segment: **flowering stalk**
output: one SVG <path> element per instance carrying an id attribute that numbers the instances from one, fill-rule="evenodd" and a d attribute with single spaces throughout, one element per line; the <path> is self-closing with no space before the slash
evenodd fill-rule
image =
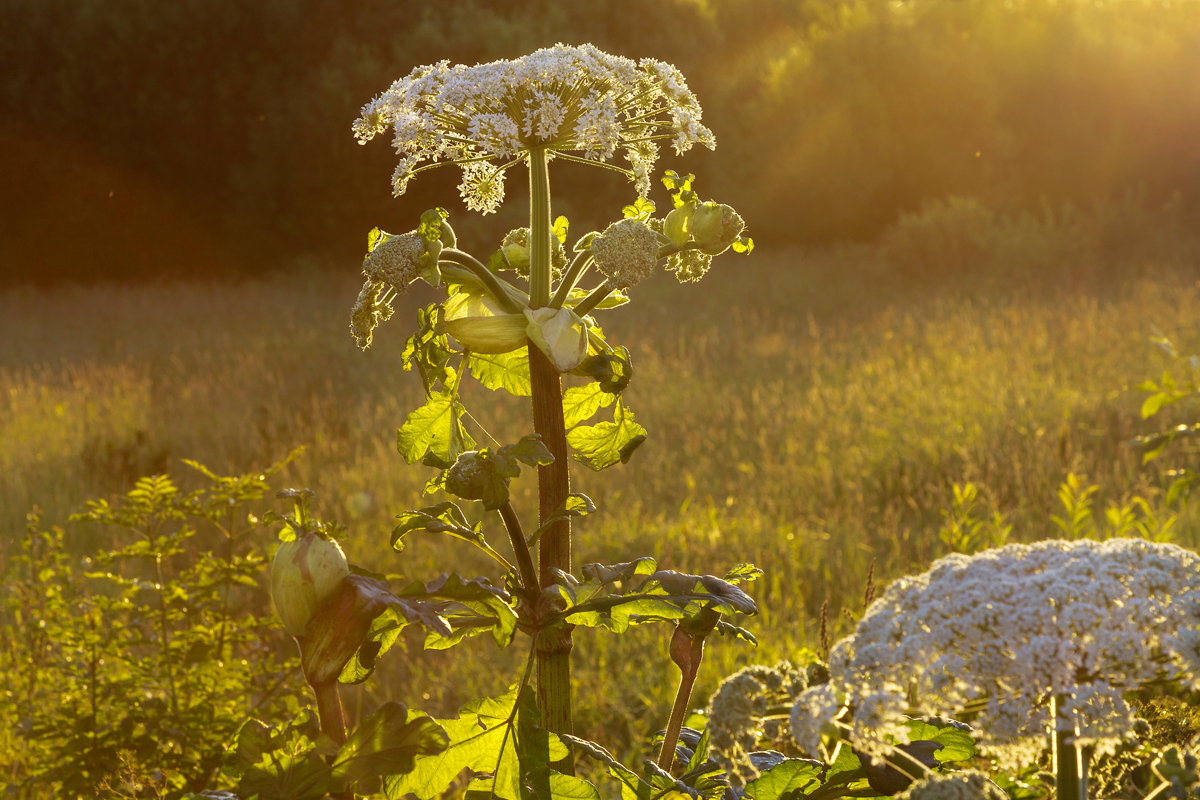
<path id="1" fill-rule="evenodd" d="M 674 761 L 677 744 L 702 659 L 705 639 L 712 632 L 720 618 L 720 613 L 707 607 L 694 619 L 685 620 L 678 625 L 673 635 L 670 650 L 671 658 L 681 671 L 680 681 L 664 737 L 657 764 L 661 769 L 669 771 Z"/>

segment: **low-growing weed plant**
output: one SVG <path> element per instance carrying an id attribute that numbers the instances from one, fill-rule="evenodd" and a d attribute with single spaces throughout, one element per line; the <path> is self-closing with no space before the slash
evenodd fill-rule
<path id="1" fill-rule="evenodd" d="M 120 499 L 92 501 L 72 522 L 108 529 L 118 546 L 81 558 L 72 554 L 61 527 L 44 528 L 37 513 L 31 513 L 21 550 L 6 566 L 7 585 L 0 616 L 5 645 L 0 650 L 0 670 L 6 678 L 3 690 L 3 783 L 8 797 L 184 797 L 217 783 L 229 737 L 247 715 L 289 715 L 299 706 L 290 649 L 271 614 L 260 576 L 268 557 L 262 520 L 270 508 L 270 483 L 284 464 L 242 476 L 221 476 L 193 463 L 205 485 L 187 492 L 165 475 L 143 478 Z"/>

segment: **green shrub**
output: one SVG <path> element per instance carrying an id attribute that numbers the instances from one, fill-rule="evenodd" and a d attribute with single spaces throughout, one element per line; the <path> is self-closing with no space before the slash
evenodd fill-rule
<path id="1" fill-rule="evenodd" d="M 259 526 L 269 479 L 280 469 L 225 478 L 192 463 L 206 481 L 204 488 L 185 493 L 166 475 L 142 478 L 118 501 L 93 500 L 71 522 L 108 527 L 120 544 L 82 559 L 65 547 L 62 527 L 44 528 L 37 512 L 30 515 L 26 540 L 5 565 L 6 593 L 0 607 L 0 631 L 6 645 L 0 652 L 0 671 L 5 677 L 0 703 L 0 762 L 8 798 L 109 796 L 175 798 L 209 787 L 218 774 L 228 739 L 247 714 L 283 714 L 295 709 L 292 653 L 274 619 L 260 580 L 269 540 Z"/>

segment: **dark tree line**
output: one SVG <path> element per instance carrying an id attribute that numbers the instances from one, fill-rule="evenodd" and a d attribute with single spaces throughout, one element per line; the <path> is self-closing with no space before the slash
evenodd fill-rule
<path id="1" fill-rule="evenodd" d="M 943 194 L 971 195 L 1000 210 L 1098 202 L 1134 187 L 1151 203 L 1178 193 L 1187 209 L 1200 202 L 1200 127 L 1200 4 L 1027 0 L 1006 5 L 985 0 L 598 0 L 583 4 L 530 0 L 516 9 L 482 0 L 254 0 L 1 0 L 0 19 L 0 141 L 8 175 L 0 204 L 0 280 L 12 281 L 251 273 L 311 257 L 342 266 L 356 263 L 371 225 L 400 231 L 428 205 L 446 205 L 476 236 L 498 236 L 524 215 L 515 203 L 495 218 L 467 224 L 451 169 L 422 178 L 404 199 L 393 200 L 387 187 L 394 156 L 384 144 L 360 149 L 349 132 L 360 105 L 414 66 L 443 59 L 466 63 L 513 57 L 552 43 L 590 41 L 611 52 L 670 60 L 684 71 L 718 137 L 719 149 L 660 166 L 698 173 L 700 193 L 731 202 L 744 212 L 758 241 L 820 242 L 874 236 L 902 212 Z M 629 202 L 632 190 L 607 176 L 564 168 L 555 173 L 564 212 L 581 231 L 603 223 L 610 212 L 592 201 Z M 572 195 L 588 197 L 589 206 L 570 206 Z"/>

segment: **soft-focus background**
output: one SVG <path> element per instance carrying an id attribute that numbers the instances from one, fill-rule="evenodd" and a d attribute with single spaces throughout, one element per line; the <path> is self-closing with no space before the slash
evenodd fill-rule
<path id="1" fill-rule="evenodd" d="M 144 474 L 168 471 L 187 486 L 186 457 L 225 473 L 262 468 L 304 445 L 283 483 L 315 489 L 319 511 L 348 525 L 351 560 L 405 576 L 491 570 L 457 548 L 426 538 L 398 557 L 386 547 L 394 513 L 419 505 L 427 471 L 404 467 L 393 438 L 421 388 L 399 365 L 418 290 L 362 354 L 346 330 L 368 229 L 408 230 L 424 208 L 445 205 L 465 247 L 485 256 L 528 213 L 518 184 L 501 214 L 481 219 L 462 209 L 452 168 L 421 176 L 398 201 L 389 194 L 394 155 L 385 143 L 357 146 L 349 128 L 361 105 L 418 64 L 506 59 L 560 41 L 676 63 L 699 98 L 719 148 L 661 160 L 660 168 L 697 173 L 699 193 L 737 206 L 758 246 L 750 257 L 724 255 L 703 283 L 685 287 L 658 275 L 603 322 L 610 339 L 630 346 L 638 373 L 626 396 L 651 436 L 629 465 L 576 479 L 602 509 L 580 525 L 579 562 L 655 555 L 665 567 L 717 573 L 743 559 L 762 565 L 758 652 L 731 643 L 716 645 L 700 693 L 734 666 L 816 650 L 823 604 L 831 634 L 846 629 L 868 586 L 923 567 L 940 554 L 990 541 L 1138 532 L 1197 546 L 1195 510 L 1166 502 L 1167 470 L 1197 461 L 1183 448 L 1145 467 L 1129 440 L 1189 416 L 1142 421 L 1143 379 L 1195 374 L 1183 357 L 1200 349 L 1200 2 L 1172 0 L 659 0 L 521 3 L 306 0 L 0 0 L 0 451 L 0 534 L 7 549 L 22 536 L 26 511 L 40 505 L 47 524 L 60 524 L 88 498 L 118 495 Z M 580 636 L 580 726 L 599 741 L 634 743 L 661 724 L 674 686 L 661 630 L 626 637 Z M 447 659 L 408 653 L 389 660 L 370 690 L 443 712 L 477 691 L 498 692 L 515 677 L 497 657 Z M 571 217 L 573 235 L 605 225 L 633 196 L 613 173 L 553 166 L 555 213 Z M 502 440 L 530 432 L 524 410 L 479 391 L 472 399 Z M 78 554 L 111 544 L 112 533 L 70 524 L 67 539 Z"/>
<path id="2" fill-rule="evenodd" d="M 0 201 L 0 271 L 5 282 L 262 273 L 304 256 L 352 262 L 362 249 L 359 233 L 374 224 L 397 227 L 434 201 L 459 212 L 451 171 L 423 178 L 411 196 L 394 203 L 387 184 L 394 160 L 386 144 L 360 149 L 349 132 L 360 106 L 415 66 L 444 59 L 464 63 L 516 57 L 543 45 L 589 41 L 613 53 L 672 61 L 685 73 L 718 137 L 718 150 L 662 164 L 699 174 L 701 191 L 741 208 L 762 243 L 814 244 L 875 237 L 902 213 L 949 194 L 972 196 L 994 212 L 1041 212 L 1068 204 L 1088 209 L 1134 195 L 1145 207 L 1192 215 L 1200 202 L 1200 10 L 1194 0 L 909 0 L 599 0 L 589 3 L 383 0 L 259 0 L 250 4 L 209 0 L 5 0 L 0 5 L 0 152 L 4 152 L 5 191 Z M 559 211 L 588 226 L 599 222 L 593 192 L 625 203 L 630 190 L 601 172 L 563 170 L 555 178 Z"/>

